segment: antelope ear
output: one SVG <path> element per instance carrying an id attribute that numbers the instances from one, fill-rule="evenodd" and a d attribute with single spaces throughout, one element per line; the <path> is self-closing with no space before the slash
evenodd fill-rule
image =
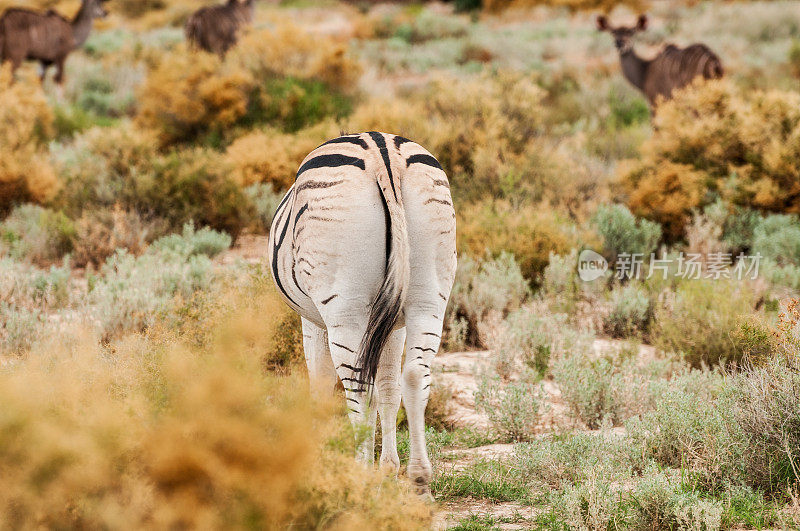
<path id="1" fill-rule="evenodd" d="M 646 14 L 643 14 L 639 16 L 637 20 L 636 29 L 642 31 L 646 30 L 648 26 L 648 18 Z"/>
<path id="2" fill-rule="evenodd" d="M 598 15 L 596 21 L 596 23 L 598 31 L 606 31 L 609 29 L 607 17 L 603 15 Z"/>

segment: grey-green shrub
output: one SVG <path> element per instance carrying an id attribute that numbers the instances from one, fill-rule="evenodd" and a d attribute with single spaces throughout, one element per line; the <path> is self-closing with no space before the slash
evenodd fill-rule
<path id="1" fill-rule="evenodd" d="M 553 375 L 562 392 L 562 397 L 568 405 L 573 416 L 585 424 L 591 429 L 598 429 L 604 421 L 619 424 L 637 411 L 642 406 L 641 397 L 643 393 L 643 377 L 635 369 L 635 360 L 629 357 L 604 356 L 598 357 L 592 352 L 576 350 L 558 359 L 553 365 Z"/>
<path id="2" fill-rule="evenodd" d="M 206 227 L 196 230 L 192 222 L 184 225 L 182 233 L 165 236 L 152 243 L 151 248 L 154 252 L 165 253 L 174 253 L 186 258 L 197 255 L 202 255 L 213 257 L 230 247 L 232 240 L 229 235 Z"/>
<path id="3" fill-rule="evenodd" d="M 679 477 L 653 468 L 647 471 L 637 480 L 633 489 L 622 496 L 628 502 L 625 504 L 627 525 L 632 529 L 681 529 L 701 531 L 715 531 L 720 529 L 722 524 L 723 507 L 720 501 L 703 497 L 697 492 L 685 490 Z"/>
<path id="4" fill-rule="evenodd" d="M 529 440 L 533 435 L 541 414 L 544 412 L 544 391 L 532 383 L 525 381 L 510 382 L 504 384 L 499 377 L 484 375 L 474 393 L 476 410 L 486 414 L 494 429 L 506 440 L 515 441 Z"/>
<path id="5" fill-rule="evenodd" d="M 250 199 L 254 206 L 256 214 L 257 232 L 264 234 L 268 234 L 273 221 L 273 217 L 283 196 L 280 192 L 276 192 L 273 187 L 272 183 L 257 183 L 245 188 L 245 193 Z"/>
<path id="6" fill-rule="evenodd" d="M 706 370 L 687 370 L 668 380 L 655 380 L 648 385 L 647 393 L 648 411 L 628 420 L 626 427 L 632 439 L 645 456 L 653 459 L 663 466 L 689 469 L 703 485 L 713 485 L 724 477 L 734 480 L 741 475 L 737 469 L 741 447 L 741 438 L 736 435 L 736 427 L 729 410 L 719 407 L 717 401 L 724 391 L 725 379 L 719 373 Z"/>
<path id="7" fill-rule="evenodd" d="M 94 283 L 88 295 L 87 310 L 101 336 L 107 338 L 123 332 L 146 330 L 162 318 L 162 314 L 172 308 L 176 296 L 188 301 L 197 292 L 208 291 L 217 275 L 208 256 L 225 248 L 230 244 L 230 236 L 203 228 L 195 233 L 193 226 L 186 226 L 183 235 L 170 235 L 154 242 L 149 250 L 137 258 L 122 249 L 107 260 L 101 269 L 101 275 Z"/>
<path id="8" fill-rule="evenodd" d="M 644 461 L 637 447 L 626 438 L 607 431 L 594 434 L 577 432 L 565 435 L 539 439 L 533 442 L 516 445 L 514 449 L 513 467 L 517 476 L 533 489 L 557 489 L 587 481 L 590 474 L 600 474 L 607 482 L 624 480 L 642 471 Z"/>
<path id="9" fill-rule="evenodd" d="M 770 491 L 782 491 L 788 485 L 796 485 L 800 478 L 800 401 L 800 361 L 794 353 L 788 355 L 782 354 L 774 356 L 761 366 L 752 367 L 747 371 L 730 379 L 731 410 L 746 442 L 743 446 L 743 457 L 746 482 L 750 485 Z"/>
<path id="10" fill-rule="evenodd" d="M 643 219 L 638 220 L 626 206 L 618 204 L 612 205 L 602 205 L 598 210 L 593 219 L 594 225 L 603 241 L 603 252 L 609 260 L 615 261 L 618 255 L 623 253 L 648 255 L 655 250 L 662 233 L 661 227 L 656 223 Z"/>
<path id="11" fill-rule="evenodd" d="M 497 333 L 488 338 L 488 347 L 493 351 L 492 365 L 496 373 L 507 379 L 517 373 L 525 373 L 539 378 L 547 375 L 551 359 L 557 359 L 571 351 L 589 349 L 593 338 L 590 334 L 579 331 L 569 325 L 567 315 L 549 313 L 546 308 L 535 305 L 527 305 L 509 313 L 502 323 Z"/>
<path id="12" fill-rule="evenodd" d="M 476 346 L 480 345 L 478 334 L 478 325 L 490 311 L 497 311 L 501 317 L 522 304 L 530 295 L 530 288 L 513 256 L 509 253 L 503 252 L 498 257 L 479 262 L 465 255 L 460 257 L 456 276 L 447 311 L 446 322 L 451 324 L 461 318 L 468 323 L 467 343 Z"/>
<path id="13" fill-rule="evenodd" d="M 23 204 L 13 209 L 9 215 L 0 224 L 0 249 L 4 249 L 15 260 L 27 261 L 42 264 L 58 260 L 72 249 L 72 240 L 75 235 L 75 227 L 72 221 L 62 213 L 33 204 Z"/>
<path id="14" fill-rule="evenodd" d="M 666 297 L 662 304 L 656 307 L 651 333 L 654 344 L 664 351 L 681 353 L 687 361 L 695 367 L 729 361 L 739 361 L 746 352 L 746 338 L 742 336 L 742 327 L 752 318 L 757 301 L 757 295 L 748 283 L 731 280 L 712 280 L 705 279 L 684 281 L 678 284 L 675 292 Z"/>
<path id="15" fill-rule="evenodd" d="M 800 266 L 800 222 L 795 215 L 777 214 L 765 217 L 754 229 L 753 253 L 759 253 L 766 258 L 773 260 L 779 265 L 790 265 Z"/>
<path id="16" fill-rule="evenodd" d="M 604 331 L 614 337 L 626 337 L 640 335 L 647 331 L 652 312 L 648 294 L 640 285 L 629 283 L 623 286 L 616 286 L 611 293 L 611 310 L 604 320 Z"/>

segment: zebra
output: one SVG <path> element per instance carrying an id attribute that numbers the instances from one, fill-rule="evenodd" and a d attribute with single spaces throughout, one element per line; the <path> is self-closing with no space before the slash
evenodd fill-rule
<path id="1" fill-rule="evenodd" d="M 401 398 L 406 409 L 410 436 L 410 457 L 406 471 L 420 493 L 427 493 L 433 470 L 425 446 L 424 413 L 430 393 L 432 361 L 440 346 L 444 315 L 456 272 L 455 215 L 448 179 L 437 159 L 421 146 L 401 136 L 376 132 L 340 135 L 316 148 L 302 162 L 293 185 L 279 203 L 270 232 L 268 258 L 274 282 L 284 301 L 301 315 L 304 351 L 312 393 L 318 396 L 332 393 L 338 378 L 343 384 L 351 424 L 367 427 L 367 438 L 357 449 L 358 460 L 373 463 L 376 414 L 380 416 L 382 439 L 380 465 L 395 473 L 400 469 L 396 443 L 396 420 Z"/>

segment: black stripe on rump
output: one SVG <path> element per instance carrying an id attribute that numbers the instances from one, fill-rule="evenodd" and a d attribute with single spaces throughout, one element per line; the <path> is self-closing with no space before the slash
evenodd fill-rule
<path id="1" fill-rule="evenodd" d="M 374 131 L 368 133 L 378 147 L 388 174 L 395 201 L 397 201 L 397 195 L 395 187 L 394 180 L 389 157 L 388 149 L 383 134 Z"/>
<path id="2" fill-rule="evenodd" d="M 278 271 L 278 253 L 286 235 L 291 219 L 290 213 L 287 213 L 286 218 L 280 237 L 273 245 L 273 252 L 272 269 L 275 282 L 279 289 L 289 301 L 299 308 L 300 306 L 289 295 L 283 286 Z"/>
<path id="3" fill-rule="evenodd" d="M 296 180 L 303 172 L 313 169 L 329 167 L 338 167 L 350 165 L 365 170 L 365 164 L 364 160 L 356 157 L 352 157 L 340 154 L 328 154 L 326 155 L 319 155 L 307 161 L 301 166 L 296 175 Z"/>
<path id="4" fill-rule="evenodd" d="M 394 141 L 395 147 L 399 149 L 402 144 L 412 142 L 412 141 L 408 139 L 398 135 L 394 136 Z"/>
<path id="5" fill-rule="evenodd" d="M 406 161 L 408 168 L 411 164 L 418 163 L 424 164 L 441 170 L 443 169 L 437 159 L 430 155 L 426 154 L 417 154 L 409 157 Z"/>
<path id="6" fill-rule="evenodd" d="M 368 149 L 368 145 L 366 141 L 357 136 L 340 136 L 342 137 L 335 138 L 323 143 L 320 147 L 328 144 L 347 143 L 358 145 L 364 149 Z"/>
<path id="7" fill-rule="evenodd" d="M 343 180 L 333 181 L 324 181 L 306 180 L 296 187 L 296 192 L 298 192 L 307 189 L 320 189 L 329 188 L 335 186 L 344 182 Z"/>

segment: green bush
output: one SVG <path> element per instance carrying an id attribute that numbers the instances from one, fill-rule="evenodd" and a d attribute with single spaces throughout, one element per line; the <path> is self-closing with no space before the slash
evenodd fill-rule
<path id="1" fill-rule="evenodd" d="M 789 265 L 800 266 L 800 220 L 795 216 L 778 214 L 765 217 L 755 228 L 754 233 L 752 251 L 774 261 L 779 265 Z"/>
<path id="2" fill-rule="evenodd" d="M 285 132 L 295 132 L 303 128 L 317 123 L 329 117 L 339 119 L 346 117 L 352 112 L 352 102 L 351 98 L 332 89 L 323 82 L 316 80 L 289 78 L 268 79 L 260 88 L 261 95 L 253 98 L 246 114 L 242 119 L 242 125 L 268 124 L 278 127 Z"/>
<path id="3" fill-rule="evenodd" d="M 611 293 L 611 311 L 604 319 L 604 331 L 614 337 L 627 337 L 641 335 L 647 332 L 652 313 L 649 296 L 646 291 L 636 284 L 630 283 L 623 286 L 617 286 Z"/>
<path id="4" fill-rule="evenodd" d="M 492 425 L 499 435 L 509 441 L 520 441 L 532 439 L 540 416 L 544 411 L 544 392 L 534 384 L 525 381 L 511 382 L 505 384 L 497 377 L 491 377 L 485 375 L 479 383 L 478 389 L 474 392 L 475 404 L 477 411 L 485 413 Z"/>
<path id="5" fill-rule="evenodd" d="M 635 369 L 635 360 L 623 353 L 598 357 L 588 349 L 583 351 L 575 350 L 557 360 L 553 367 L 553 375 L 573 416 L 585 424 L 591 429 L 598 429 L 604 421 L 619 425 L 643 406 L 641 399 L 643 394 L 643 378 Z"/>
<path id="6" fill-rule="evenodd" d="M 60 259 L 64 255 L 72 250 L 72 241 L 76 233 L 75 225 L 65 214 L 31 204 L 24 204 L 13 209 L 7 218 L 0 223 L 0 248 L 4 247 L 10 256 L 17 260 L 25 260 L 40 264 L 48 264 Z"/>
<path id="7" fill-rule="evenodd" d="M 641 254 L 647 256 L 654 251 L 661 237 L 661 227 L 656 223 L 645 220 L 639 220 L 623 205 L 616 204 L 614 205 L 601 205 L 594 217 L 593 222 L 596 229 L 603 241 L 603 254 L 612 262 L 616 260 L 618 255 L 623 253 L 632 254 Z"/>
<path id="8" fill-rule="evenodd" d="M 748 338 L 742 333 L 747 331 L 747 325 L 752 322 L 758 297 L 748 283 L 729 280 L 697 280 L 681 281 L 674 294 L 667 297 L 663 304 L 657 306 L 652 327 L 652 337 L 655 345 L 665 351 L 679 353 L 695 368 L 705 364 L 716 364 L 724 362 L 737 362 L 745 355 Z"/>

